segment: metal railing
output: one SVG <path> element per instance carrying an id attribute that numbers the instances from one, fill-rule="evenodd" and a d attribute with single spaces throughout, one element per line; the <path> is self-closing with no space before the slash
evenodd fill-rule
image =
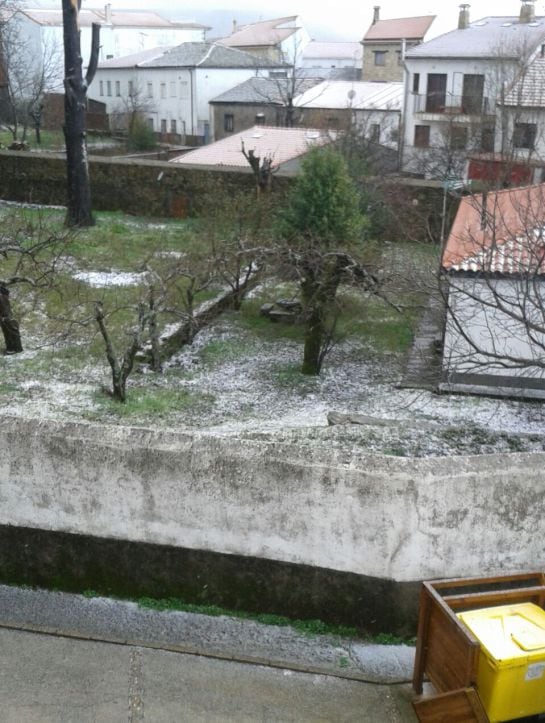
<path id="1" fill-rule="evenodd" d="M 487 115 L 491 113 L 489 98 L 478 95 L 455 95 L 448 93 L 437 92 L 439 93 L 419 94 L 414 96 L 414 113 L 433 113 L 447 115 Z"/>

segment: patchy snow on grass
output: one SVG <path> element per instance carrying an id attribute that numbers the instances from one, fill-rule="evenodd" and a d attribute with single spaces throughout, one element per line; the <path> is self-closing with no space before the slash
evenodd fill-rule
<path id="1" fill-rule="evenodd" d="M 132 286 L 137 286 L 146 283 L 148 276 L 147 272 L 137 273 L 131 272 L 111 271 L 107 272 L 91 271 L 81 271 L 73 274 L 73 278 L 95 288 L 102 288 L 114 286 L 121 286 L 125 287 Z"/>

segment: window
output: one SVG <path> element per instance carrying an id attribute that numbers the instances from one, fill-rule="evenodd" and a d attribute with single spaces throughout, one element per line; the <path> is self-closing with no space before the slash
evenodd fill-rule
<path id="1" fill-rule="evenodd" d="M 495 142 L 495 130 L 494 126 L 484 126 L 481 130 L 481 140 L 480 149 L 484 152 L 494 152 Z"/>
<path id="2" fill-rule="evenodd" d="M 288 77 L 288 73 L 284 70 L 276 71 L 271 70 L 270 72 L 269 70 L 269 78 L 286 78 Z"/>
<path id="3" fill-rule="evenodd" d="M 104 96 L 104 83 L 101 79 L 101 81 L 99 81 L 99 94 L 100 96 Z"/>
<path id="4" fill-rule="evenodd" d="M 374 143 L 379 143 L 380 141 L 380 124 L 371 124 L 370 127 L 369 140 Z"/>
<path id="5" fill-rule="evenodd" d="M 171 134 L 177 134 L 177 123 L 176 119 L 171 119 L 170 126 L 170 130 Z"/>
<path id="6" fill-rule="evenodd" d="M 161 133 L 166 133 L 167 131 L 167 119 L 165 118 L 161 118 Z"/>
<path id="7" fill-rule="evenodd" d="M 153 84 L 150 82 L 148 82 L 147 85 L 147 96 L 148 98 L 152 98 L 153 96 Z"/>
<path id="8" fill-rule="evenodd" d="M 420 93 L 419 92 L 420 80 L 420 74 L 418 73 L 414 73 L 413 75 L 413 79 L 412 92 L 416 94 Z"/>
<path id="9" fill-rule="evenodd" d="M 515 123 L 513 138 L 513 146 L 516 148 L 534 149 L 537 130 L 537 125 L 533 123 Z"/>
<path id="10" fill-rule="evenodd" d="M 446 104 L 447 74 L 437 74 L 433 73 L 427 75 L 427 87 L 426 112 L 443 112 Z"/>
<path id="11" fill-rule="evenodd" d="M 165 99 L 166 97 L 166 83 L 160 83 L 160 97 L 161 99 Z"/>
<path id="12" fill-rule="evenodd" d="M 107 96 L 111 97 L 112 93 L 112 85 L 110 80 L 108 80 L 106 84 L 107 92 Z"/>
<path id="13" fill-rule="evenodd" d="M 386 57 L 387 51 L 373 51 L 374 57 L 374 65 L 377 66 L 385 66 L 386 64 Z"/>
<path id="14" fill-rule="evenodd" d="M 129 80 L 128 83 L 128 91 L 129 97 L 133 97 L 135 94 L 134 86 L 134 82 L 133 80 Z"/>
<path id="15" fill-rule="evenodd" d="M 115 93 L 116 97 L 120 97 L 121 95 L 120 81 L 115 80 Z"/>
<path id="16" fill-rule="evenodd" d="M 430 141 L 430 126 L 424 125 L 415 125 L 414 146 L 417 147 L 429 147 Z"/>
<path id="17" fill-rule="evenodd" d="M 255 124 L 258 125 L 264 125 L 265 123 L 265 115 L 262 113 L 257 113 L 255 117 Z"/>
<path id="18" fill-rule="evenodd" d="M 451 150 L 465 150 L 468 142 L 468 128 L 464 126 L 453 126 L 451 130 Z"/>
<path id="19" fill-rule="evenodd" d="M 234 130 L 234 116 L 231 114 L 224 114 L 224 131 L 229 132 L 233 132 Z"/>
<path id="20" fill-rule="evenodd" d="M 172 98 L 176 97 L 176 85 L 175 81 L 171 81 L 170 84 L 170 97 Z"/>
<path id="21" fill-rule="evenodd" d="M 151 130 L 154 130 L 154 121 L 152 117 L 149 117 L 147 120 L 148 125 Z"/>

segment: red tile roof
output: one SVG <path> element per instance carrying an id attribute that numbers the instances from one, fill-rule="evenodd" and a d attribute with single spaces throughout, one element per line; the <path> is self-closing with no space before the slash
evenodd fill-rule
<path id="1" fill-rule="evenodd" d="M 453 271 L 497 273 L 503 274 L 532 273 L 545 274 L 545 183 L 531 186 L 463 197 L 443 254 L 442 265 L 445 270 Z"/>
<path id="2" fill-rule="evenodd" d="M 381 20 L 371 25 L 363 39 L 364 41 L 375 40 L 422 40 L 428 31 L 436 16 L 433 15 L 422 16 Z"/>

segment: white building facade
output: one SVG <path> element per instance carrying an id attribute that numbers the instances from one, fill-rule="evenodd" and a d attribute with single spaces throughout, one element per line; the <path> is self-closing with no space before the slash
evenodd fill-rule
<path id="1" fill-rule="evenodd" d="M 185 43 L 169 50 L 157 49 L 118 59 L 113 59 L 100 64 L 94 80 L 89 89 L 89 97 L 106 103 L 108 113 L 115 119 L 124 115 L 134 99 L 133 107 L 137 108 L 156 133 L 179 136 L 182 143 L 190 135 L 196 143 L 213 141 L 213 134 L 209 101 L 220 94 L 250 78 L 282 66 L 277 63 L 236 50 L 208 43 Z"/>
<path id="2" fill-rule="evenodd" d="M 496 102 L 506 87 L 510 86 L 526 64 L 541 51 L 541 46 L 545 41 L 545 18 L 536 18 L 534 14 L 508 17 L 487 17 L 473 23 L 469 22 L 469 6 L 463 5 L 460 13 L 459 28 L 408 51 L 405 60 L 405 90 L 403 148 L 403 170 L 430 178 L 465 177 L 467 154 L 473 152 L 494 152 L 496 140 Z M 523 9 L 534 4 L 524 1 Z"/>

